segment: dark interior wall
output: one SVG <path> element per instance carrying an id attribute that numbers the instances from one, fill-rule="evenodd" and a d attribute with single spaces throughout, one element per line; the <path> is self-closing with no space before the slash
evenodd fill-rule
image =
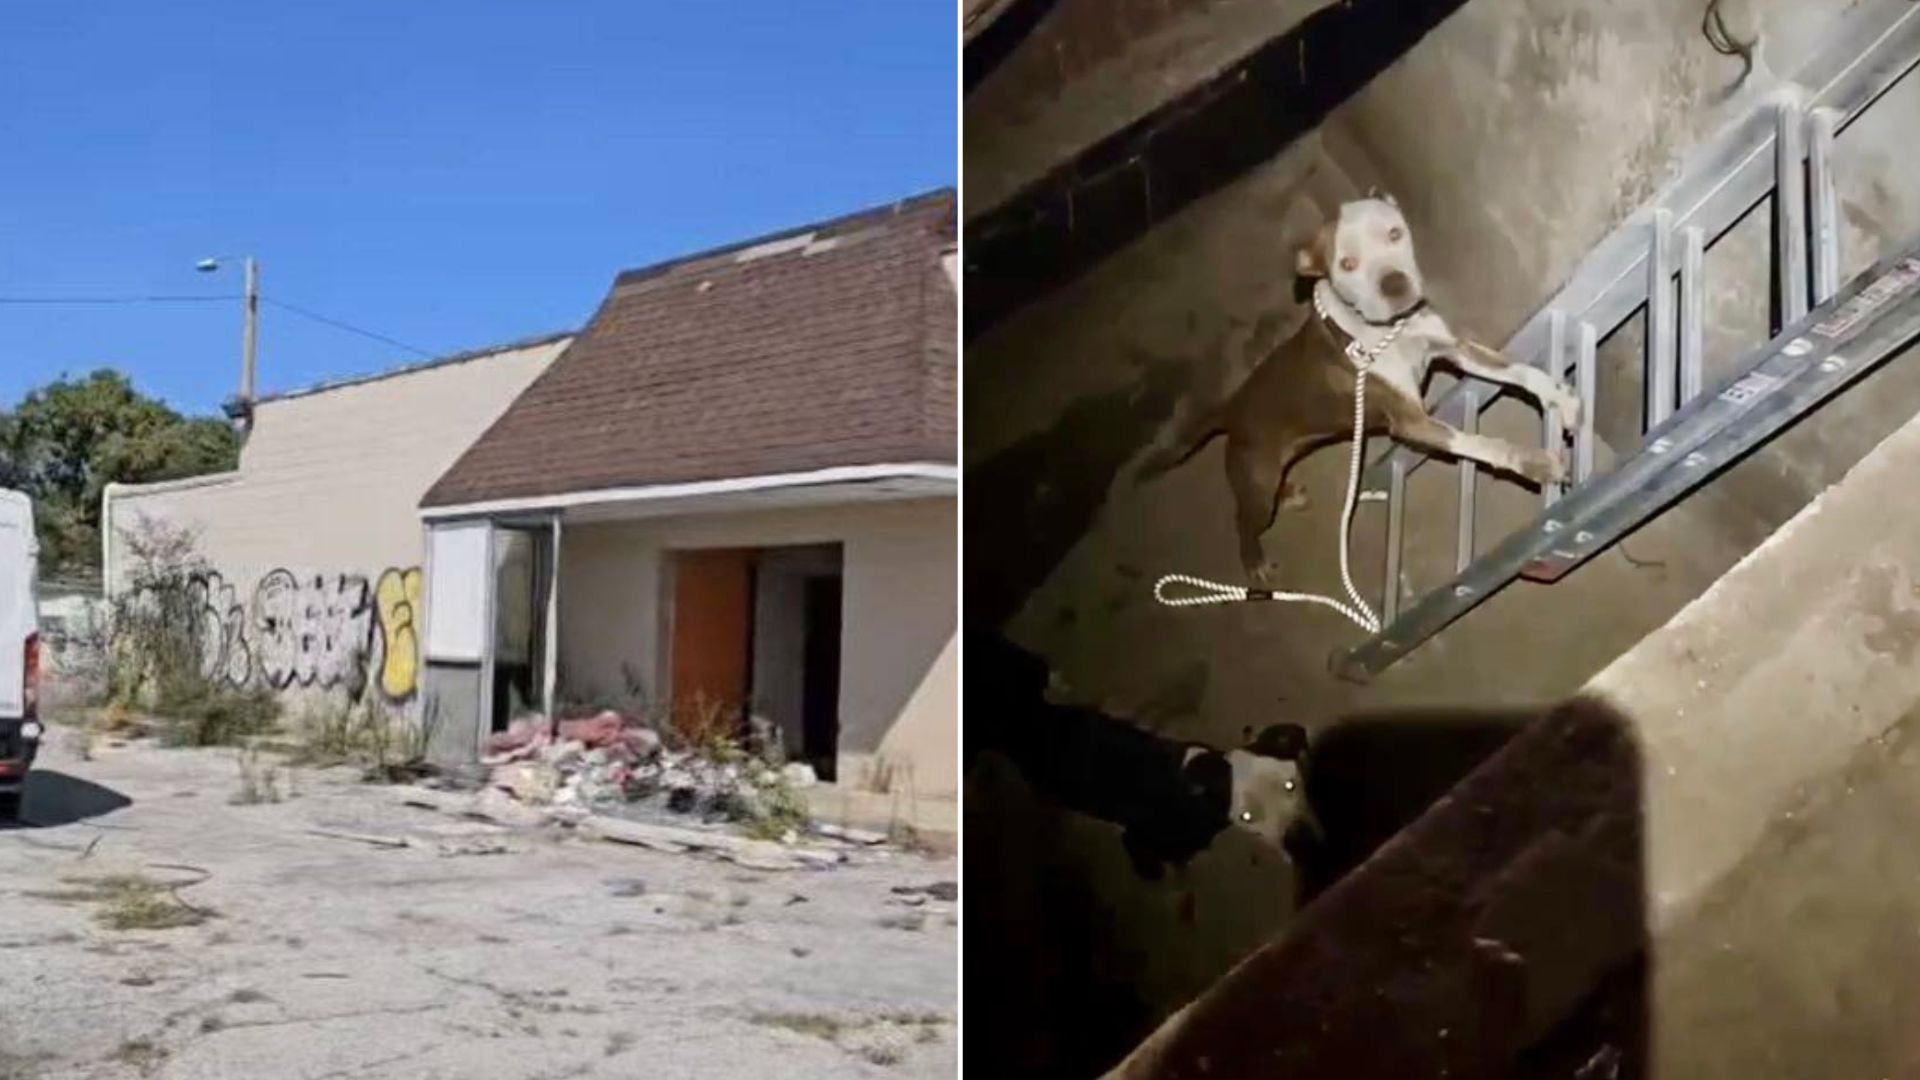
<path id="1" fill-rule="evenodd" d="M 1763 32 L 1757 71 L 1737 89 L 1740 61 L 1716 54 L 1699 35 L 1700 5 L 1649 0 L 1600 7 L 1549 0 L 1473 0 L 1305 141 L 1153 230 L 1087 274 L 969 344 L 967 359 L 967 609 L 1046 657 L 1066 687 L 1058 693 L 1181 738 L 1228 743 L 1246 727 L 1289 719 L 1320 729 L 1339 716 L 1389 709 L 1524 706 L 1560 698 L 1671 615 L 1920 404 L 1920 377 L 1911 366 L 1890 369 L 1632 540 L 1553 587 L 1513 586 L 1365 689 L 1327 676 L 1327 654 L 1357 634 L 1321 608 L 1166 610 L 1151 603 L 1152 579 L 1170 570 L 1234 577 L 1230 509 L 1217 448 L 1152 484 L 1134 484 L 1128 470 L 1182 412 L 1222 396 L 1304 317 L 1292 296 L 1292 249 L 1333 205 L 1378 183 L 1406 208 L 1433 298 L 1457 325 L 1498 341 L 1524 318 L 1594 241 L 1642 201 L 1678 154 L 1795 70 L 1841 3 L 1726 2 L 1738 30 Z M 1083 990 L 1115 1016 L 1163 1015 L 1212 981 L 1230 961 L 1288 923 L 1292 874 L 1229 845 L 1198 858 L 1179 880 L 1147 884 L 1133 876 L 1110 827 L 1053 811 L 1002 770 L 969 775 L 968 852 L 993 850 L 991 862 L 970 862 L 972 931 L 989 940 L 1004 932 L 1032 946 L 1015 964 L 968 974 L 969 998 L 1009 995 L 1042 964 L 1050 990 L 1024 1011 L 1031 1042 L 1088 1040 L 1044 1005 Z M 1920 227 L 1920 186 L 1897 157 L 1920 105 L 1912 79 L 1840 140 L 1847 267 L 1857 270 Z M 1154 100 L 1154 77 L 1180 65 L 1162 54 L 1118 58 L 1043 99 L 994 106 L 994 123 L 967 132 L 969 214 L 976 213 L 976 159 L 991 191 L 1026 162 L 1068 151 L 1082 87 L 1129 86 L 1103 100 Z M 1764 209 L 1712 255 L 1710 362 L 1725 366 L 1765 327 Z M 1294 587 L 1338 591 L 1334 545 L 1345 455 L 1330 449 L 1303 468 L 1310 509 L 1284 516 L 1267 539 Z M 1415 587 L 1431 586 L 1452 571 L 1454 471 L 1430 465 L 1412 483 L 1406 573 Z M 1611 389 L 1603 388 L 1602 431 L 1623 445 L 1634 437 L 1631 330 L 1609 345 Z M 1483 477 L 1480 535 L 1497 538 L 1536 509 L 1534 494 Z M 1245 51 L 1245 25 L 1222 20 L 1220 41 L 1193 20 L 1165 30 L 1207 56 Z M 1360 512 L 1354 566 L 1377 596 L 1381 558 L 1379 517 Z M 1509 402 L 1488 415 L 1492 433 L 1530 437 L 1536 414 Z M 1071 940 L 1072 955 L 1042 947 Z"/>

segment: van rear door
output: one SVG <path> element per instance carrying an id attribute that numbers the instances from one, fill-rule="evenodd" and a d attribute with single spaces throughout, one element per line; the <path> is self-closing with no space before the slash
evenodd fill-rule
<path id="1" fill-rule="evenodd" d="M 35 549 L 30 503 L 22 493 L 0 490 L 0 719 L 17 719 L 25 713 L 25 652 L 27 639 L 34 633 L 36 622 L 34 576 Z"/>

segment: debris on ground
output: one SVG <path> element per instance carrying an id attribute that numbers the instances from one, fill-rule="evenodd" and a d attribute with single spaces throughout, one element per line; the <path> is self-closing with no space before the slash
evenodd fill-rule
<path id="1" fill-rule="evenodd" d="M 309 834 L 321 837 L 354 841 L 384 848 L 404 848 L 412 845 L 407 837 L 360 833 L 317 827 L 307 829 Z"/>
<path id="2" fill-rule="evenodd" d="M 644 880 L 636 878 L 621 878 L 607 881 L 612 896 L 619 898 L 631 898 L 646 895 L 647 887 Z"/>
<path id="3" fill-rule="evenodd" d="M 815 826 L 815 831 L 822 835 L 852 843 L 870 846 L 885 843 L 888 838 L 885 833 L 828 823 L 822 823 Z"/>
<path id="4" fill-rule="evenodd" d="M 808 847 L 742 837 L 731 833 L 633 821 L 614 817 L 593 816 L 579 823 L 581 830 L 604 839 L 672 853 L 699 851 L 710 853 L 750 869 L 777 870 L 829 867 L 845 860 L 845 853 L 822 847 Z"/>
<path id="5" fill-rule="evenodd" d="M 436 854 L 445 857 L 480 855 L 510 854 L 519 850 L 498 840 L 486 837 L 471 837 L 463 839 L 444 840 L 435 844 Z"/>
<path id="6" fill-rule="evenodd" d="M 473 794 L 454 783 L 406 789 L 401 799 L 408 804 L 514 827 L 529 827 L 554 821 L 609 840 L 671 852 L 702 851 L 726 858 L 750 869 L 779 870 L 826 866 L 846 860 L 845 849 L 885 844 L 885 834 L 835 825 L 812 824 L 797 790 L 819 783 L 811 766 L 751 752 L 724 738 L 689 747 L 639 720 L 609 709 L 588 716 L 558 719 L 526 714 L 489 738 L 480 764 L 486 771 Z M 801 843 L 808 834 L 819 843 L 813 847 Z M 746 837 L 716 826 L 742 828 Z"/>

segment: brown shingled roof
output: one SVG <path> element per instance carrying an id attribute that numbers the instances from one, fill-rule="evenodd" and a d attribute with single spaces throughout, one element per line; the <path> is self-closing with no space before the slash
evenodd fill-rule
<path id="1" fill-rule="evenodd" d="M 423 507 L 889 463 L 954 463 L 957 459 L 956 294 L 939 261 L 955 242 L 955 202 L 952 190 L 941 191 L 621 275 L 589 326 L 427 492 Z"/>

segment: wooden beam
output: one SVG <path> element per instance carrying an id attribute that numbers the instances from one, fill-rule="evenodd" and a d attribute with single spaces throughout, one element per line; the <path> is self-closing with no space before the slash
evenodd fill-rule
<path id="1" fill-rule="evenodd" d="M 1078 276 L 1177 211 L 1264 163 L 1306 133 L 1417 43 L 1466 0 L 1346 0 L 1320 9 L 1219 74 L 1089 148 L 968 224 L 963 249 L 966 261 L 965 326 L 969 340 L 1019 308 Z"/>
<path id="2" fill-rule="evenodd" d="M 1058 0 L 974 0 L 965 11 L 963 18 L 963 93 L 970 93 L 1007 58 L 1053 8 Z"/>

